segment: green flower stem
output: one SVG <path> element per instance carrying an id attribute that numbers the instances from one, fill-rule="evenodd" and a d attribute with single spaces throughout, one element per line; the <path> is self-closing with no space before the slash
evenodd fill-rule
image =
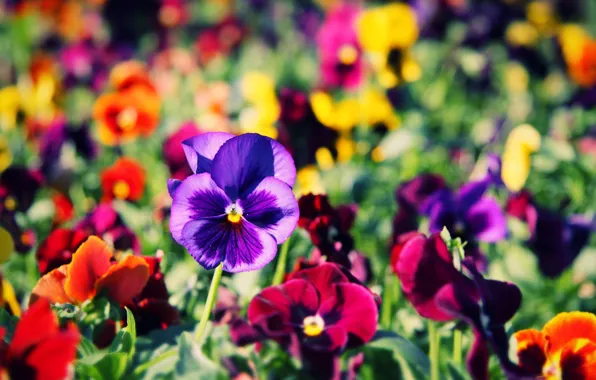
<path id="1" fill-rule="evenodd" d="M 428 320 L 428 329 L 429 351 L 429 357 L 431 365 L 431 380 L 440 380 L 439 371 L 439 364 L 440 340 L 440 336 L 438 331 L 437 324 L 433 321 Z"/>
<path id="2" fill-rule="evenodd" d="M 453 332 L 453 361 L 455 365 L 460 366 L 462 362 L 462 332 L 459 328 L 455 328 Z"/>
<path id="3" fill-rule="evenodd" d="M 211 315 L 211 312 L 217 297 L 217 291 L 219 286 L 223 271 L 223 262 L 215 270 L 213 276 L 211 284 L 209 290 L 207 298 L 196 333 L 195 339 L 197 343 L 200 343 L 204 332 Z"/>
<path id="4" fill-rule="evenodd" d="M 283 282 L 284 278 L 287 260 L 289 249 L 289 244 L 291 236 L 286 240 L 281 247 L 279 257 L 272 282 L 272 286 L 279 285 Z"/>
<path id="5" fill-rule="evenodd" d="M 389 269 L 385 277 L 385 286 L 383 292 L 382 310 L 381 319 L 381 325 L 386 329 L 390 330 L 391 328 L 394 302 L 397 285 L 394 280 L 395 276 Z"/>
<path id="6" fill-rule="evenodd" d="M 177 355 L 178 351 L 177 346 L 166 351 L 152 359 L 138 366 L 134 369 L 133 374 L 136 377 L 142 374 L 148 369 L 153 366 L 173 356 Z"/>

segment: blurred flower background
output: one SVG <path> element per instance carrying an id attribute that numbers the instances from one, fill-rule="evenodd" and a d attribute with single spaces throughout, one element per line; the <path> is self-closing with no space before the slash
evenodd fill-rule
<path id="1" fill-rule="evenodd" d="M 6 0 L 0 7 L 0 370 L 13 379 L 62 378 L 341 379 L 593 378 L 596 367 L 596 180 L 596 3 L 592 0 L 294 0 Z M 38 338 L 31 332 L 48 330 Z"/>

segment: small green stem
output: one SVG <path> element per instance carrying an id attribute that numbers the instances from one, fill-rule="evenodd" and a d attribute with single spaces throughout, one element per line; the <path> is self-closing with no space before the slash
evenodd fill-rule
<path id="1" fill-rule="evenodd" d="M 134 369 L 133 374 L 135 377 L 140 375 L 148 369 L 156 364 L 161 362 L 164 360 L 176 355 L 178 352 L 177 348 L 173 348 L 166 351 L 154 358 L 138 366 Z"/>
<path id="2" fill-rule="evenodd" d="M 382 310 L 381 321 L 381 325 L 386 329 L 391 329 L 391 325 L 393 313 L 393 306 L 394 294 L 395 290 L 394 288 L 396 285 L 392 278 L 395 277 L 389 270 L 385 277 L 385 286 L 383 291 Z"/>
<path id="3" fill-rule="evenodd" d="M 431 380 L 439 380 L 439 363 L 440 341 L 440 337 L 437 326 L 435 322 L 428 320 L 428 329 L 429 351 L 429 357 L 431 365 Z"/>
<path id="4" fill-rule="evenodd" d="M 281 247 L 279 257 L 272 282 L 272 286 L 279 285 L 283 282 L 284 278 L 287 260 L 289 249 L 289 244 L 291 236 L 286 240 Z"/>
<path id="5" fill-rule="evenodd" d="M 460 329 L 456 328 L 453 332 L 453 362 L 458 366 L 460 366 L 462 362 L 462 332 Z"/>
<path id="6" fill-rule="evenodd" d="M 213 276 L 211 284 L 209 290 L 207 298 L 196 333 L 195 338 L 196 342 L 200 343 L 205 329 L 210 318 L 212 309 L 214 305 L 215 301 L 217 297 L 217 291 L 219 286 L 223 271 L 223 262 L 215 270 Z"/>

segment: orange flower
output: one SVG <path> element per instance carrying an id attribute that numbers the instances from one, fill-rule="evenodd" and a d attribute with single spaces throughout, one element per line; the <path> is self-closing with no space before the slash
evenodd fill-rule
<path id="1" fill-rule="evenodd" d="M 92 299 L 98 294 L 105 294 L 122 305 L 129 304 L 133 298 L 140 294 L 149 278 L 149 266 L 144 258 L 137 256 L 129 255 L 119 262 L 112 262 L 112 253 L 104 242 L 96 236 L 92 236 L 83 243 L 73 255 L 71 263 L 62 266 L 49 272 L 40 279 L 32 291 L 31 302 L 41 297 L 47 298 L 52 304 L 61 303 L 81 304 L 86 301 Z"/>
<path id="2" fill-rule="evenodd" d="M 514 335 L 517 342 L 517 354 L 520 366 L 534 376 L 546 379 L 596 379 L 596 316 L 590 313 L 582 312 L 570 312 L 559 314 L 548 322 L 541 331 L 530 329 L 519 331 Z"/>
<path id="3" fill-rule="evenodd" d="M 109 201 L 115 198 L 123 200 L 137 201 L 142 198 L 144 193 L 145 181 L 145 171 L 139 163 L 132 159 L 123 157 L 119 159 L 110 167 L 104 170 L 101 175 L 101 184 L 103 192 L 103 196 L 102 201 Z"/>
<path id="4" fill-rule="evenodd" d="M 119 91 L 123 91 L 136 86 L 144 87 L 156 94 L 156 91 L 147 71 L 145 65 L 137 61 L 132 60 L 128 61 L 122 62 L 113 67 L 110 73 L 110 84 Z"/>
<path id="5" fill-rule="evenodd" d="M 578 61 L 571 63 L 569 68 L 571 77 L 581 86 L 586 87 L 590 87 L 596 84 L 596 40 L 591 39 L 587 39 L 583 44 L 581 51 L 581 54 Z"/>
<path id="6" fill-rule="evenodd" d="M 158 124 L 159 120 L 159 100 L 156 95 L 142 86 L 133 86 L 123 91 L 114 93 L 105 94 L 99 97 L 94 105 L 93 115 L 99 126 L 99 136 L 101 141 L 107 145 L 115 145 L 133 140 L 140 135 L 148 136 L 154 131 Z"/>

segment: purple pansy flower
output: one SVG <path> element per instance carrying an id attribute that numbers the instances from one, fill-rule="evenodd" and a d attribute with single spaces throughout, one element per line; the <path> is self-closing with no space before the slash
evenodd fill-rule
<path id="1" fill-rule="evenodd" d="M 168 189 L 173 200 L 171 209 L 170 228 L 173 238 L 187 249 L 196 261 L 209 270 L 223 263 L 223 269 L 229 272 L 240 272 L 260 269 L 272 260 L 277 251 L 277 245 L 282 243 L 291 235 L 298 221 L 298 205 L 291 188 L 295 183 L 296 171 L 292 157 L 281 144 L 274 140 L 257 134 L 234 135 L 220 132 L 210 132 L 185 140 L 182 144 L 189 164 L 194 174 L 183 180 L 168 180 Z"/>

